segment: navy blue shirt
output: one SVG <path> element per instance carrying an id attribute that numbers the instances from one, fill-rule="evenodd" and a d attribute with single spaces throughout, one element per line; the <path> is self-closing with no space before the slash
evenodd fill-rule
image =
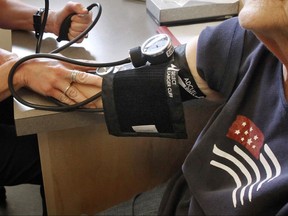
<path id="1" fill-rule="evenodd" d="M 212 117 L 208 124 L 200 135 L 188 156 L 183 166 L 183 172 L 190 189 L 192 198 L 190 204 L 189 215 L 274 215 L 279 214 L 288 215 L 288 140 L 288 106 L 284 93 L 282 63 L 250 32 L 240 28 L 237 18 L 233 18 L 216 27 L 210 27 L 203 31 L 200 36 L 197 53 L 197 66 L 200 74 L 207 82 L 210 87 L 226 96 L 227 101 Z"/>

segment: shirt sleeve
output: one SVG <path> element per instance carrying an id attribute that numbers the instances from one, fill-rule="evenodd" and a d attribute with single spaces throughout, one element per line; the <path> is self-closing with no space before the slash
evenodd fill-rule
<path id="1" fill-rule="evenodd" d="M 238 18 L 232 18 L 225 21 L 219 25 L 215 27 L 208 27 L 202 31 L 199 37 L 197 51 L 197 69 L 201 77 L 207 82 L 209 87 L 214 90 L 221 93 L 225 98 L 229 97 L 231 93 L 238 74 L 241 58 L 245 34 L 245 30 L 241 28 L 238 22 Z"/>

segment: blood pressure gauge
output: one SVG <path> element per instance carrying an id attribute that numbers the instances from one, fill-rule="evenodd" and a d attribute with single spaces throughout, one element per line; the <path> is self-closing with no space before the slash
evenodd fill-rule
<path id="1" fill-rule="evenodd" d="M 153 36 L 145 41 L 142 45 L 141 47 L 136 47 L 130 50 L 130 57 L 131 61 L 135 68 L 136 67 L 137 67 L 145 65 L 148 60 L 151 64 L 160 64 L 166 62 L 170 59 L 174 52 L 174 48 L 172 44 L 172 42 L 169 36 L 165 34 L 158 34 L 154 36 Z"/>
<path id="2" fill-rule="evenodd" d="M 174 51 L 174 48 L 171 41 L 170 37 L 166 34 L 158 34 L 154 36 L 153 36 L 145 41 L 142 45 L 141 47 L 141 51 L 142 53 L 148 61 L 152 64 L 156 64 L 163 63 L 169 60 L 172 55 Z"/>

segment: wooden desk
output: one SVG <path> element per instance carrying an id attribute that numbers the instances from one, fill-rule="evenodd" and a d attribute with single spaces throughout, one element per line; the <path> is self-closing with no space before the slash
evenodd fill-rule
<path id="1" fill-rule="evenodd" d="M 210 112 L 215 108 L 214 104 L 203 107 L 201 102 L 196 102 L 191 109 L 189 105 L 185 106 L 189 133 L 189 140 L 176 140 L 156 138 L 121 138 L 108 135 L 104 119 L 102 114 L 76 112 L 60 113 L 36 110 L 25 107 L 15 101 L 15 119 L 18 135 L 37 133 L 38 137 L 48 211 L 52 215 L 69 215 L 92 214 L 132 197 L 139 192 L 146 190 L 168 179 L 181 165 L 192 144 L 195 137 L 208 117 Z M 99 0 L 103 7 L 103 12 L 98 24 L 90 33 L 88 38 L 81 45 L 76 45 L 66 50 L 62 53 L 68 57 L 87 59 L 95 59 L 102 62 L 122 59 L 126 57 L 129 49 L 143 43 L 147 38 L 155 34 L 157 26 L 147 14 L 144 2 L 128 0 Z M 29 32 L 13 32 L 13 51 L 21 55 L 34 53 L 35 42 L 34 35 Z M 42 52 L 48 52 L 57 46 L 55 40 L 48 34 L 43 42 Z M 51 8 L 58 8 L 64 5 L 65 0 L 50 1 Z M 29 92 L 24 96 L 37 101 L 37 96 Z M 202 122 L 192 117 L 200 116 L 200 111 L 208 114 L 201 118 Z M 39 0 L 28 0 L 33 4 L 44 7 Z M 84 4 L 94 3 L 90 0 L 84 0 Z"/>

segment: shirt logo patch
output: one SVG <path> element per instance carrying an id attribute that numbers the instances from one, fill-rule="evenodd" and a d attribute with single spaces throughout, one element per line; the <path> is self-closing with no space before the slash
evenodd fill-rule
<path id="1" fill-rule="evenodd" d="M 242 206 L 246 196 L 251 203 L 253 196 L 253 188 L 255 188 L 258 192 L 264 184 L 270 182 L 276 178 L 281 174 L 281 166 L 276 157 L 268 145 L 269 144 L 264 143 L 264 136 L 260 129 L 249 119 L 244 116 L 238 115 L 236 119 L 228 130 L 227 137 L 237 142 L 233 148 L 233 155 L 218 148 L 215 143 L 213 148 L 213 152 L 219 159 L 219 161 L 215 160 L 211 160 L 209 164 L 225 171 L 234 179 L 235 187 L 232 193 L 232 199 L 233 205 L 236 209 L 239 199 Z M 237 169 L 227 166 L 231 162 L 236 165 Z M 243 151 L 238 145 L 238 143 L 245 147 L 248 151 Z M 264 172 L 260 172 L 261 168 L 265 170 Z M 246 179 L 240 179 L 242 175 Z M 255 162 L 260 161 L 260 165 Z"/>

